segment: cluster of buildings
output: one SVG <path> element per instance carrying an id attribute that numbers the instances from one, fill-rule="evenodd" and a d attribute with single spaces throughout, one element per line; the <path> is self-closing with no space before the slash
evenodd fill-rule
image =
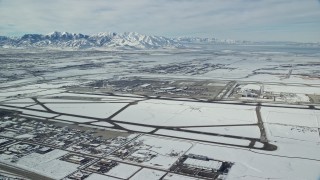
<path id="1" fill-rule="evenodd" d="M 256 98 L 260 97 L 261 94 L 263 94 L 263 91 L 260 85 L 256 84 L 248 84 L 246 85 L 238 85 L 234 90 L 234 94 L 235 94 L 242 97 Z"/>
<path id="2" fill-rule="evenodd" d="M 277 96 L 278 97 L 282 97 L 281 96 L 280 92 L 279 94 L 267 91 L 264 91 L 264 87 L 263 84 L 249 84 L 241 85 L 237 84 L 233 91 L 233 95 L 231 96 L 238 98 L 253 99 L 258 100 L 276 101 Z"/>
<path id="3" fill-rule="evenodd" d="M 103 174 L 106 173 L 114 167 L 118 165 L 118 163 L 112 160 L 104 159 L 99 160 L 97 163 L 96 163 L 88 167 L 87 170 L 92 172 L 99 173 Z"/>
<path id="4" fill-rule="evenodd" d="M 33 144 L 29 144 L 20 142 L 13 140 L 9 140 L 4 138 L 0 139 L 0 140 L 8 142 L 4 144 L 0 144 L 0 154 L 4 156 L 2 157 L 7 157 L 8 160 L 13 163 L 17 162 L 19 159 L 31 153 L 35 152 L 40 154 L 44 154 L 53 150 L 53 148 Z"/>
<path id="5" fill-rule="evenodd" d="M 177 97 L 191 97 L 189 96 L 195 97 L 211 99 L 219 94 L 224 85 L 212 86 L 210 82 L 204 81 L 170 81 L 153 79 L 127 78 L 122 78 L 124 79 L 119 79 L 107 81 L 105 80 L 96 82 L 91 85 L 96 89 L 101 89 L 101 91 L 127 93 L 131 93 L 140 95 L 157 96 L 162 95 L 160 96 Z"/>
<path id="6" fill-rule="evenodd" d="M 66 179 L 75 180 L 82 180 L 86 178 L 90 175 L 90 172 L 84 171 L 79 171 L 75 173 L 67 177 L 69 178 Z"/>
<path id="7" fill-rule="evenodd" d="M 100 136 L 96 136 L 94 131 L 90 130 L 82 130 L 71 128 L 67 126 L 58 126 L 51 122 L 47 121 L 41 121 L 20 117 L 17 115 L 12 115 L 10 116 L 5 116 L 0 119 L 0 125 L 2 125 L 0 129 L 0 136 L 8 137 L 13 138 L 20 140 L 27 140 L 31 142 L 40 143 L 45 144 L 49 146 L 54 147 L 61 149 L 65 149 L 76 152 L 85 153 L 83 154 L 101 155 L 106 154 L 112 151 L 116 148 L 120 146 L 129 139 L 125 137 L 118 137 L 107 139 Z M 0 144 L 5 142 L 0 142 Z"/>
<path id="8" fill-rule="evenodd" d="M 87 178 L 91 175 L 93 174 L 97 174 L 104 175 L 106 174 L 112 169 L 119 165 L 119 163 L 115 161 L 106 159 L 101 159 L 91 165 L 87 166 L 85 164 L 85 168 L 84 168 L 69 175 L 68 177 L 64 178 L 64 180 L 83 180 Z M 79 156 L 72 154 L 68 154 L 68 155 L 61 159 L 70 162 L 81 164 L 80 161 L 84 163 L 84 164 L 88 163 L 85 161 L 89 161 L 89 163 L 92 159 L 93 158 Z M 103 176 L 101 177 L 108 178 L 108 176 L 107 176 Z"/>
<path id="9" fill-rule="evenodd" d="M 77 153 L 83 154 L 94 155 L 98 157 L 111 153 L 128 141 L 130 138 L 120 136 L 109 139 L 101 136 L 96 136 L 94 131 L 90 130 L 83 131 L 85 130 L 74 129 L 67 126 L 58 126 L 51 122 L 47 121 L 40 121 L 23 117 L 16 113 L 8 112 L 4 113 L 2 112 L 0 116 L 0 154 L 6 154 L 16 157 L 11 161 L 16 161 L 20 158 L 33 152 L 44 154 L 51 151 L 56 148 L 63 149 Z M 80 155 L 74 154 L 70 154 L 60 159 L 62 160 L 78 164 L 85 164 L 93 159 Z M 102 167 L 99 169 L 107 169 L 102 166 L 109 166 L 107 161 L 101 161 L 96 165 Z M 98 169 L 91 165 L 91 170 Z M 112 162 L 110 166 L 114 165 Z"/>
<path id="10" fill-rule="evenodd" d="M 279 92 L 278 88 L 277 91 L 278 92 L 274 92 L 269 90 L 265 90 L 264 85 L 265 84 L 237 84 L 237 86 L 233 89 L 233 93 L 231 94 L 230 98 L 234 98 L 238 99 L 255 101 L 264 102 L 278 102 L 283 103 L 283 102 L 291 104 L 295 104 L 306 103 L 310 102 L 310 97 L 306 94 L 301 93 L 297 93 Z"/>
<path id="11" fill-rule="evenodd" d="M 120 149 L 119 149 L 111 154 L 113 156 L 121 159 L 125 159 L 136 160 L 139 158 L 136 158 L 129 155 L 131 155 L 136 151 L 137 151 L 138 148 L 136 147 L 141 147 L 139 146 L 143 145 L 143 142 L 138 140 L 134 140 L 136 141 L 133 141 L 127 144 L 123 147 Z"/>
<path id="12" fill-rule="evenodd" d="M 92 160 L 94 159 L 92 158 L 80 155 L 74 154 L 70 153 L 72 154 L 67 154 L 67 155 L 62 157 L 61 160 L 67 161 L 73 163 L 81 165 L 83 165 L 87 163 Z"/>
<path id="13" fill-rule="evenodd" d="M 233 164 L 232 162 L 222 161 L 210 158 L 206 156 L 199 155 L 193 154 L 189 154 L 183 156 L 172 166 L 170 170 L 179 173 L 195 176 L 201 178 L 217 179 L 220 180 L 225 179 L 225 178 Z"/>
<path id="14" fill-rule="evenodd" d="M 128 138 L 124 137 L 117 137 L 109 139 L 105 139 L 100 137 L 96 137 L 92 136 L 94 137 L 79 140 L 70 145 L 67 149 L 68 150 L 85 154 L 95 155 L 97 156 L 101 156 L 105 154 L 108 154 L 112 152 L 116 149 L 120 147 L 122 144 L 128 141 Z"/>
<path id="15" fill-rule="evenodd" d="M 21 158 L 32 153 L 36 153 L 44 155 L 57 149 L 64 150 L 69 152 L 57 158 L 57 160 L 79 165 L 80 169 L 68 175 L 65 179 L 83 180 L 89 177 L 93 174 L 99 174 L 104 175 L 114 168 L 118 167 L 124 161 L 138 164 L 142 164 L 150 162 L 162 156 L 176 158 L 179 160 L 169 169 L 173 172 L 206 179 L 214 178 L 215 179 L 222 179 L 228 172 L 233 163 L 211 159 L 205 156 L 201 156 L 193 154 L 185 155 L 181 156 L 181 152 L 172 151 L 165 154 L 166 155 L 158 154 L 154 149 L 153 145 L 146 144 L 143 140 L 132 136 L 124 137 L 120 136 L 112 138 L 105 138 L 101 136 L 95 136 L 94 131 L 90 130 L 82 130 L 71 128 L 67 126 L 58 126 L 51 121 L 36 120 L 26 117 L 22 117 L 18 114 L 9 113 L 3 116 L 0 115 L 0 125 L 3 125 L 0 130 L 0 154 L 1 158 L 10 157 L 10 163 L 14 164 L 19 163 Z"/>

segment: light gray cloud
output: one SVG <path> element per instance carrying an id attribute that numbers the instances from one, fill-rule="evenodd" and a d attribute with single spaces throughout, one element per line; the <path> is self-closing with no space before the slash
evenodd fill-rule
<path id="1" fill-rule="evenodd" d="M 140 33 L 170 36 L 210 36 L 215 35 L 222 38 L 227 38 L 257 40 L 280 38 L 280 40 L 288 40 L 288 34 L 301 34 L 301 36 L 295 36 L 293 40 L 302 41 L 316 40 L 320 41 L 320 37 L 316 35 L 316 30 L 320 32 L 320 8 L 317 0 L 204 0 L 88 0 L 26 0 L 22 1 L 14 0 L 0 0 L 0 35 L 18 35 L 24 33 L 47 33 L 55 30 L 62 31 L 78 32 L 90 34 L 106 31 L 115 31 L 119 32 L 130 31 L 135 31 Z M 268 37 L 260 35 L 262 31 L 269 35 Z"/>

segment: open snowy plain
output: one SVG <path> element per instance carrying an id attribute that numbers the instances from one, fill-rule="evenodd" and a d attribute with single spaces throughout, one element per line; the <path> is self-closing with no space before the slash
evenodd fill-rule
<path id="1" fill-rule="evenodd" d="M 319 107 L 320 87 L 320 53 L 316 47 L 260 46 L 248 47 L 244 45 L 203 45 L 198 48 L 185 47 L 180 49 L 99 51 L 95 50 L 78 51 L 5 49 L 0 49 L 0 164 L 7 167 L 6 171 L 12 172 L 20 176 L 26 171 L 28 179 L 39 175 L 50 179 L 70 179 L 81 176 L 85 179 L 162 179 L 170 180 L 189 179 L 320 179 L 320 111 Z M 190 89 L 195 83 L 207 84 L 196 89 L 200 91 L 209 91 L 213 87 L 220 87 L 216 97 L 208 99 L 197 98 Z M 161 87 L 152 94 L 134 93 L 132 88 L 146 89 L 156 85 Z M 130 84 L 121 84 L 133 79 L 146 79 L 152 83 Z M 180 83 L 183 87 L 172 87 Z M 242 97 L 236 100 L 237 95 Z"/>

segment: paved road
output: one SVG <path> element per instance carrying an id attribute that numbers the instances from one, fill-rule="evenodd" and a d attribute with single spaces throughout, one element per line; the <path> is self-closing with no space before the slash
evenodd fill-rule
<path id="1" fill-rule="evenodd" d="M 263 142 L 268 142 L 268 141 L 266 133 L 263 122 L 260 111 L 261 110 L 261 106 L 259 104 L 256 108 L 256 113 L 258 122 L 258 126 L 260 130 L 261 135 L 260 137 L 260 141 Z"/>

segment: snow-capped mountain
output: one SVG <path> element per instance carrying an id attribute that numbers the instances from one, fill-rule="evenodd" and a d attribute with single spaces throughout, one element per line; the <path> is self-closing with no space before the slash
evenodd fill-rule
<path id="1" fill-rule="evenodd" d="M 89 35 L 79 34 L 64 32 L 54 32 L 46 35 L 38 34 L 26 34 L 20 37 L 14 38 L 4 37 L 6 36 L 0 36 L 0 47 L 12 47 L 35 48 L 51 48 L 49 47 L 58 48 L 72 48 L 76 49 L 97 48 L 114 48 L 137 49 L 144 49 L 167 48 L 173 48 L 182 47 L 182 45 L 172 39 L 164 37 L 158 36 L 153 36 L 143 35 L 138 33 L 128 32 L 120 34 L 107 32 L 108 33 L 101 33 L 94 35 Z"/>
<path id="2" fill-rule="evenodd" d="M 148 49 L 169 48 L 173 48 L 192 47 L 192 44 L 196 44 L 200 43 L 207 44 L 246 44 L 251 42 L 246 41 L 224 40 L 213 38 L 186 37 L 174 38 L 170 38 L 159 36 L 153 36 L 145 35 L 133 32 L 118 33 L 106 32 L 100 33 L 93 35 L 88 35 L 64 32 L 53 32 L 45 35 L 39 34 L 26 34 L 20 37 L 16 37 L 12 38 L 3 36 L 0 36 L 0 47 L 9 48 L 60 48 L 83 49 L 110 49 L 108 48 L 117 49 Z"/>

